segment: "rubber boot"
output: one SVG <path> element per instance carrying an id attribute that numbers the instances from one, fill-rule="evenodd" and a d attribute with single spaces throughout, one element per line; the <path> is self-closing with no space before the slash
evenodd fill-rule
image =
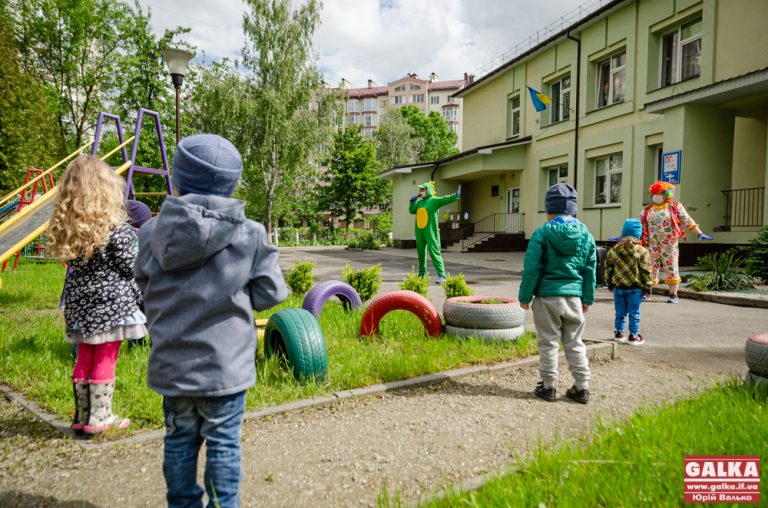
<path id="1" fill-rule="evenodd" d="M 109 382 L 95 382 L 91 381 L 89 385 L 89 409 L 87 422 L 84 426 L 83 431 L 87 434 L 91 435 L 114 428 L 119 429 L 127 428 L 130 424 L 130 420 L 121 418 L 112 413 L 112 402 L 114 390 L 114 379 Z"/>
<path id="2" fill-rule="evenodd" d="M 89 404 L 89 384 L 87 379 L 80 379 L 78 380 L 73 380 L 73 386 L 75 401 L 75 416 L 71 428 L 75 435 L 83 435 L 83 429 L 88 418 Z"/>

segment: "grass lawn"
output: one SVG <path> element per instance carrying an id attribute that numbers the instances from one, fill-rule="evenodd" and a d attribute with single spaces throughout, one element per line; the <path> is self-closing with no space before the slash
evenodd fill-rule
<path id="1" fill-rule="evenodd" d="M 419 318 L 404 311 L 391 312 L 381 321 L 380 338 L 361 339 L 358 334 L 362 311 L 346 313 L 335 300 L 326 305 L 319 321 L 327 344 L 329 360 L 329 381 L 322 385 L 300 385 L 275 360 L 265 361 L 261 342 L 257 356 L 257 385 L 248 391 L 247 406 L 252 409 L 382 382 L 392 381 L 476 364 L 500 362 L 527 356 L 536 352 L 535 340 L 531 334 L 526 334 L 514 344 L 487 344 L 481 339 L 459 341 L 446 336 L 435 339 L 425 338 Z M 3 285 L 0 295 L 0 381 L 25 394 L 62 419 L 69 419 L 73 410 L 73 399 L 71 382 L 72 348 L 64 339 L 63 313 L 58 307 L 65 271 L 59 263 L 23 260 L 17 272 L 2 273 Z M 123 346 L 118 363 L 114 411 L 133 420 L 132 429 L 162 427 L 161 397 L 146 386 L 146 368 L 149 346 L 127 348 Z M 257 318 L 265 318 L 282 308 L 301 306 L 302 298 L 292 296 L 279 307 L 257 314 Z"/>
<path id="2" fill-rule="evenodd" d="M 762 492 L 760 507 L 768 505 L 768 393 L 743 384 L 739 379 L 692 397 L 660 408 L 650 408 L 636 412 L 628 422 L 617 425 L 599 425 L 595 431 L 577 441 L 569 440 L 563 444 L 540 448 L 527 462 L 510 465 L 514 471 L 494 479 L 475 491 L 454 493 L 420 505 L 425 507 L 568 506 L 684 506 L 684 458 L 689 455 L 759 455 Z M 400 500 L 384 491 L 378 498 L 379 506 L 401 506 Z"/>

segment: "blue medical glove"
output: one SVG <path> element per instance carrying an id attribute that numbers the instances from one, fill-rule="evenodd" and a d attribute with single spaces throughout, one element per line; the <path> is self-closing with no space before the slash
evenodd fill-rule
<path id="1" fill-rule="evenodd" d="M 461 185 L 459 185 L 455 194 L 456 194 L 456 197 L 459 198 L 461 194 Z"/>
<path id="2" fill-rule="evenodd" d="M 706 240 L 712 240 L 715 238 L 711 235 L 709 235 L 702 233 L 703 234 L 699 234 L 697 238 L 698 238 L 699 241 Z"/>
<path id="3" fill-rule="evenodd" d="M 410 198 L 410 202 L 415 202 L 420 196 L 420 194 L 416 194 L 418 195 L 415 195 Z"/>
<path id="4" fill-rule="evenodd" d="M 616 236 L 614 237 L 610 237 L 609 236 L 608 241 L 619 241 L 621 238 L 621 236 Z"/>

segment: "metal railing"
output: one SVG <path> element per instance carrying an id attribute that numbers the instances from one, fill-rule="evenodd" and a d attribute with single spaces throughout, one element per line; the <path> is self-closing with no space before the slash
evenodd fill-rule
<path id="1" fill-rule="evenodd" d="M 494 213 L 482 219 L 474 224 L 474 231 L 472 236 L 467 238 L 462 239 L 462 251 L 466 250 L 470 247 L 496 234 L 505 233 L 523 233 L 524 213 Z"/>
<path id="2" fill-rule="evenodd" d="M 726 209 L 724 230 L 729 230 L 734 227 L 761 227 L 763 224 L 763 218 L 765 202 L 765 187 L 750 188 L 726 190 L 722 191 L 726 198 Z"/>

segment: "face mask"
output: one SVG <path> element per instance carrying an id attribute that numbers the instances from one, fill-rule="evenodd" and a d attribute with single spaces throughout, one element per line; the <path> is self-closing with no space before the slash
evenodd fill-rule
<path id="1" fill-rule="evenodd" d="M 657 204 L 661 204 L 664 203 L 665 199 L 666 198 L 662 195 L 653 195 L 652 198 L 653 202 Z"/>

